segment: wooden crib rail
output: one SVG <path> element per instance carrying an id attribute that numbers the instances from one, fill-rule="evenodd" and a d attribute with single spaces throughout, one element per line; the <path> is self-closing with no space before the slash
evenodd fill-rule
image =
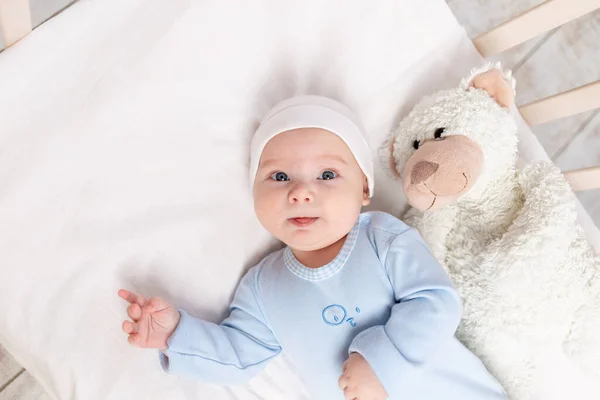
<path id="1" fill-rule="evenodd" d="M 541 4 L 477 37 L 472 41 L 483 57 L 488 57 L 502 52 L 600 8 L 600 0 L 546 0 Z M 600 80 L 521 106 L 519 110 L 525 121 L 530 125 L 540 124 L 594 109 L 600 108 Z M 580 191 L 600 188 L 600 166 L 562 172 L 571 185 L 574 191 Z"/>
<path id="2" fill-rule="evenodd" d="M 600 108 L 600 80 L 586 85 L 582 86 L 542 99 L 524 105 L 519 108 L 520 113 L 529 125 L 536 125 L 562 118 L 594 109 Z"/>
<path id="3" fill-rule="evenodd" d="M 600 166 L 595 167 L 573 170 L 563 172 L 563 174 L 571 186 L 574 191 L 581 191 L 600 188 Z"/>
<path id="4" fill-rule="evenodd" d="M 515 46 L 588 13 L 600 7 L 600 0 L 546 0 L 541 4 L 479 36 L 472 41 L 481 54 L 485 57 L 500 53 Z"/>
<path id="5" fill-rule="evenodd" d="M 31 32 L 32 26 L 29 0 L 0 0 L 0 33 L 4 41 L 5 47 L 8 47 Z"/>

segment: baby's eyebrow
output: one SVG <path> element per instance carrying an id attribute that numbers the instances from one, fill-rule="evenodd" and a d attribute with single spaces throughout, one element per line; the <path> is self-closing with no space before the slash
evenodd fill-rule
<path id="1" fill-rule="evenodd" d="M 345 165 L 348 165 L 348 162 L 341 157 L 337 155 L 325 155 L 318 158 L 321 160 L 331 160 L 336 161 Z"/>
<path id="2" fill-rule="evenodd" d="M 266 168 L 270 166 L 268 165 L 280 163 L 280 160 L 278 159 L 267 159 L 269 160 L 261 161 L 260 160 L 259 167 L 260 168 Z"/>

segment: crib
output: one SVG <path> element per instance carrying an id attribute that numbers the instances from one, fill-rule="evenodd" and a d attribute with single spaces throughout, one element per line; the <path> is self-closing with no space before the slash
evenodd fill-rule
<path id="1" fill-rule="evenodd" d="M 355 108 L 372 136 L 368 138 L 374 152 L 400 118 L 425 94 L 456 85 L 469 69 L 496 55 L 600 8 L 600 0 L 549 0 L 471 40 L 442 0 L 355 2 L 316 1 L 217 2 L 194 0 L 88 0 L 56 2 L 59 14 L 33 30 L 29 0 L 0 0 L 0 30 L 5 48 L 0 59 L 0 209 L 0 342 L 38 381 L 52 399 L 195 398 L 218 399 L 307 399 L 307 394 L 285 354 L 269 366 L 262 375 L 244 386 L 228 388 L 206 385 L 163 374 L 154 353 L 129 348 L 120 331 L 124 308 L 115 294 L 119 286 L 162 297 L 208 320 L 220 321 L 242 272 L 278 245 L 257 225 L 245 183 L 245 152 L 251 133 L 264 113 L 275 101 L 294 94 L 313 93 L 335 97 Z M 519 155 L 522 162 L 549 159 L 529 127 L 600 108 L 600 80 L 520 106 L 516 114 L 520 139 Z M 377 190 L 371 206 L 400 216 L 406 205 L 400 185 L 380 170 L 376 171 Z M 600 188 L 600 165 L 563 171 L 575 192 Z M 592 244 L 600 251 L 600 231 L 579 204 L 579 220 Z M 600 399 L 600 392 L 591 393 L 589 399 Z"/>
<path id="2" fill-rule="evenodd" d="M 545 2 L 521 15 L 475 38 L 473 42 L 478 51 L 485 57 L 493 56 L 509 49 L 599 8 L 599 1 L 563 1 L 551 0 Z M 535 125 L 545 123 L 600 107 L 600 81 L 596 81 L 577 88 L 526 104 L 519 108 L 520 113 L 529 125 Z M 600 187 L 600 166 L 564 171 L 564 175 L 575 191 L 594 189 Z"/>

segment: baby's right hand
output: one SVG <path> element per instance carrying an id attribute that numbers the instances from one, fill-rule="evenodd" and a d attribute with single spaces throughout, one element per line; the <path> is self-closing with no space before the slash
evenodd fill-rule
<path id="1" fill-rule="evenodd" d="M 144 348 L 151 348 L 166 349 L 168 339 L 175 330 L 181 317 L 180 313 L 159 297 L 154 297 L 147 299 L 140 295 L 121 289 L 118 293 L 119 296 L 130 303 L 127 309 L 127 313 L 131 321 L 125 320 L 122 325 L 122 330 L 128 334 L 128 340 L 131 345 Z"/>

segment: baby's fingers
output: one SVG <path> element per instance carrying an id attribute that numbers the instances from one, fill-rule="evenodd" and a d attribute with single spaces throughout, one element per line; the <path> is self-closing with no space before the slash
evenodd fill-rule
<path id="1" fill-rule="evenodd" d="M 130 334 L 128 337 L 128 342 L 133 346 L 139 347 L 141 338 L 139 334 Z"/>
<path id="2" fill-rule="evenodd" d="M 122 325 L 122 329 L 125 333 L 130 334 L 137 334 L 139 330 L 138 324 L 137 323 L 133 323 L 130 321 L 124 321 Z"/>
<path id="3" fill-rule="evenodd" d="M 344 391 L 344 396 L 345 400 L 355 400 L 359 399 L 358 395 L 358 391 L 354 389 L 347 389 L 345 390 Z"/>
<path id="4" fill-rule="evenodd" d="M 140 306 L 135 303 L 128 306 L 127 311 L 128 317 L 135 321 L 137 321 L 141 316 L 142 312 Z"/>
<path id="5" fill-rule="evenodd" d="M 118 296 L 132 304 L 137 304 L 141 307 L 145 305 L 146 299 L 142 296 L 137 294 L 123 289 L 118 290 Z"/>

